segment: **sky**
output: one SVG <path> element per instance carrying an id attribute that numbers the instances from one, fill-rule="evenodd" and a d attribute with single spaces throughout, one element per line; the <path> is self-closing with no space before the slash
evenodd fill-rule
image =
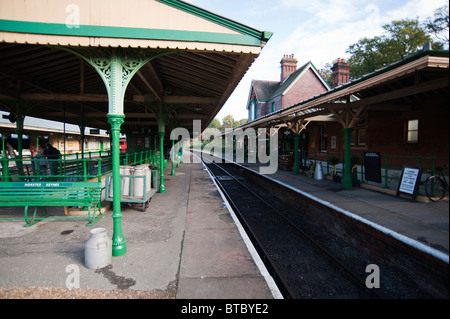
<path id="1" fill-rule="evenodd" d="M 361 39 L 365 37 L 371 38 L 383 34 L 382 26 L 396 20 L 418 18 L 419 22 L 433 17 L 435 9 L 448 4 L 449 0 L 381 0 L 377 1 L 357 0 L 184 0 L 189 3 L 261 31 L 269 31 L 274 33 L 260 54 L 215 118 L 221 120 L 228 114 L 232 115 L 236 121 L 248 117 L 246 106 L 252 79 L 261 80 L 280 81 L 280 61 L 284 54 L 293 54 L 298 61 L 299 67 L 311 61 L 317 69 L 321 69 L 338 58 L 350 58 L 346 51 L 349 46 L 356 43 Z"/>

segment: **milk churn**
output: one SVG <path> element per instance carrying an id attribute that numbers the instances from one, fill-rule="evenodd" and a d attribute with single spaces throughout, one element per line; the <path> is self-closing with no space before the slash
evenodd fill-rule
<path id="1" fill-rule="evenodd" d="M 112 240 L 108 237 L 106 228 L 95 228 L 90 231 L 90 235 L 89 239 L 85 243 L 85 267 L 92 269 L 96 269 L 105 267 L 111 263 L 112 253 Z"/>
<path id="2" fill-rule="evenodd" d="M 133 173 L 134 167 L 132 166 L 120 166 L 121 184 L 122 188 L 121 189 L 121 196 L 130 196 L 130 185 L 131 179 L 132 178 L 123 176 L 124 175 L 132 175 Z"/>
<path id="3" fill-rule="evenodd" d="M 321 162 L 317 162 L 316 164 L 315 171 L 314 179 L 317 180 L 323 180 L 323 174 Z"/>
<path id="4" fill-rule="evenodd" d="M 150 190 L 151 174 L 151 172 L 148 165 L 144 164 L 143 165 L 139 165 L 135 166 L 134 172 L 133 176 L 145 176 L 142 178 L 134 178 L 133 185 L 134 196 L 137 197 L 143 197 L 144 195 L 144 190 L 145 194 Z M 144 178 L 145 180 L 145 190 L 144 189 Z"/>
<path id="5" fill-rule="evenodd" d="M 130 188 L 130 177 L 125 177 L 125 175 L 132 175 L 133 173 L 133 166 L 120 166 L 120 176 L 121 174 L 120 182 L 121 188 L 120 186 L 121 192 L 121 196 L 129 196 Z M 113 197 L 113 179 L 112 174 L 110 178 L 109 193 L 109 197 Z"/>

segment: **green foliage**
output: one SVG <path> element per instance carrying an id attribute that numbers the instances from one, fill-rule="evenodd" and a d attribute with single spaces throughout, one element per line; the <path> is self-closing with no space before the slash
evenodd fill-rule
<path id="1" fill-rule="evenodd" d="M 245 118 L 238 121 L 236 121 L 232 115 L 227 115 L 222 119 L 222 123 L 216 118 L 212 120 L 208 127 L 209 128 L 214 128 L 223 131 L 228 128 L 234 128 L 242 125 L 248 122 L 249 121 Z"/>
<path id="2" fill-rule="evenodd" d="M 426 29 L 422 27 L 417 19 L 405 19 L 403 20 L 393 21 L 389 24 L 382 26 L 387 34 L 370 38 L 364 38 L 358 41 L 358 43 L 350 45 L 346 52 L 352 54 L 348 61 L 351 66 L 350 73 L 351 78 L 358 78 L 390 64 L 401 60 L 408 56 L 421 50 L 426 43 L 432 43 L 433 48 L 438 50 L 443 48 L 442 44 L 433 42 L 429 34 L 427 34 Z"/>
<path id="3" fill-rule="evenodd" d="M 351 67 L 350 72 L 351 79 L 355 79 L 373 72 L 390 64 L 400 61 L 409 55 L 413 54 L 422 49 L 425 44 L 432 43 L 432 50 L 442 50 L 449 45 L 449 7 L 446 5 L 439 8 L 434 11 L 434 19 L 428 18 L 421 25 L 417 19 L 411 19 L 395 20 L 390 23 L 383 26 L 385 34 L 369 38 L 366 37 L 361 39 L 356 43 L 349 46 L 346 52 L 351 55 L 348 61 Z M 321 70 L 324 78 L 331 87 L 332 81 L 331 63 L 326 63 L 324 69 Z M 439 40 L 433 42 L 433 38 Z"/>
<path id="4" fill-rule="evenodd" d="M 215 119 L 212 120 L 208 127 L 209 128 L 213 128 L 221 130 L 221 124 L 219 120 L 215 118 Z"/>
<path id="5" fill-rule="evenodd" d="M 434 19 L 428 18 L 424 24 L 427 31 L 445 44 L 449 45 L 449 5 L 444 6 L 439 8 L 435 10 L 434 15 Z"/>

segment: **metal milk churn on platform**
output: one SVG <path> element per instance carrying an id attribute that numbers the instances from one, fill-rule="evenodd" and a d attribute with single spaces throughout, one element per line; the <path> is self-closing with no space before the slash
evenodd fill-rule
<path id="1" fill-rule="evenodd" d="M 122 175 L 133 175 L 134 166 L 120 166 L 121 184 L 121 196 L 130 196 L 130 187 L 131 177 L 122 177 Z"/>
<path id="2" fill-rule="evenodd" d="M 85 243 L 85 267 L 92 269 L 96 269 L 105 267 L 111 263 L 112 253 L 112 239 L 108 237 L 106 228 L 95 228 L 90 231 L 90 237 Z"/>
<path id="3" fill-rule="evenodd" d="M 145 195 L 150 190 L 151 172 L 149 166 L 146 164 L 141 164 L 143 165 L 139 165 L 135 166 L 134 171 L 134 176 L 145 176 L 142 178 L 134 178 L 133 185 L 133 190 L 134 194 L 132 194 L 136 197 L 142 197 L 144 196 L 144 192 L 145 191 Z M 145 178 L 145 188 L 146 188 L 144 191 L 144 180 Z"/>
<path id="4" fill-rule="evenodd" d="M 315 172 L 314 179 L 317 180 L 323 180 L 323 174 L 321 162 L 316 162 Z"/>
<path id="5" fill-rule="evenodd" d="M 121 192 L 121 196 L 129 196 L 130 188 L 130 177 L 122 177 L 122 175 L 132 175 L 133 173 L 133 166 L 120 166 L 120 176 L 121 174 L 120 182 L 121 188 L 120 186 Z M 113 179 L 112 174 L 110 178 L 109 193 L 109 197 L 113 198 L 113 192 L 114 194 L 113 187 Z"/>

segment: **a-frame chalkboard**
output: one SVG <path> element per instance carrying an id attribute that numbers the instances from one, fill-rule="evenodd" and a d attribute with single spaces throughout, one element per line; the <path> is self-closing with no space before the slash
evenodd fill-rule
<path id="1" fill-rule="evenodd" d="M 417 193 L 419 185 L 422 172 L 421 168 L 408 167 L 404 167 L 401 176 L 399 184 L 397 190 L 396 194 L 397 198 L 401 194 L 406 194 L 412 196 L 412 200 L 415 200 Z"/>

